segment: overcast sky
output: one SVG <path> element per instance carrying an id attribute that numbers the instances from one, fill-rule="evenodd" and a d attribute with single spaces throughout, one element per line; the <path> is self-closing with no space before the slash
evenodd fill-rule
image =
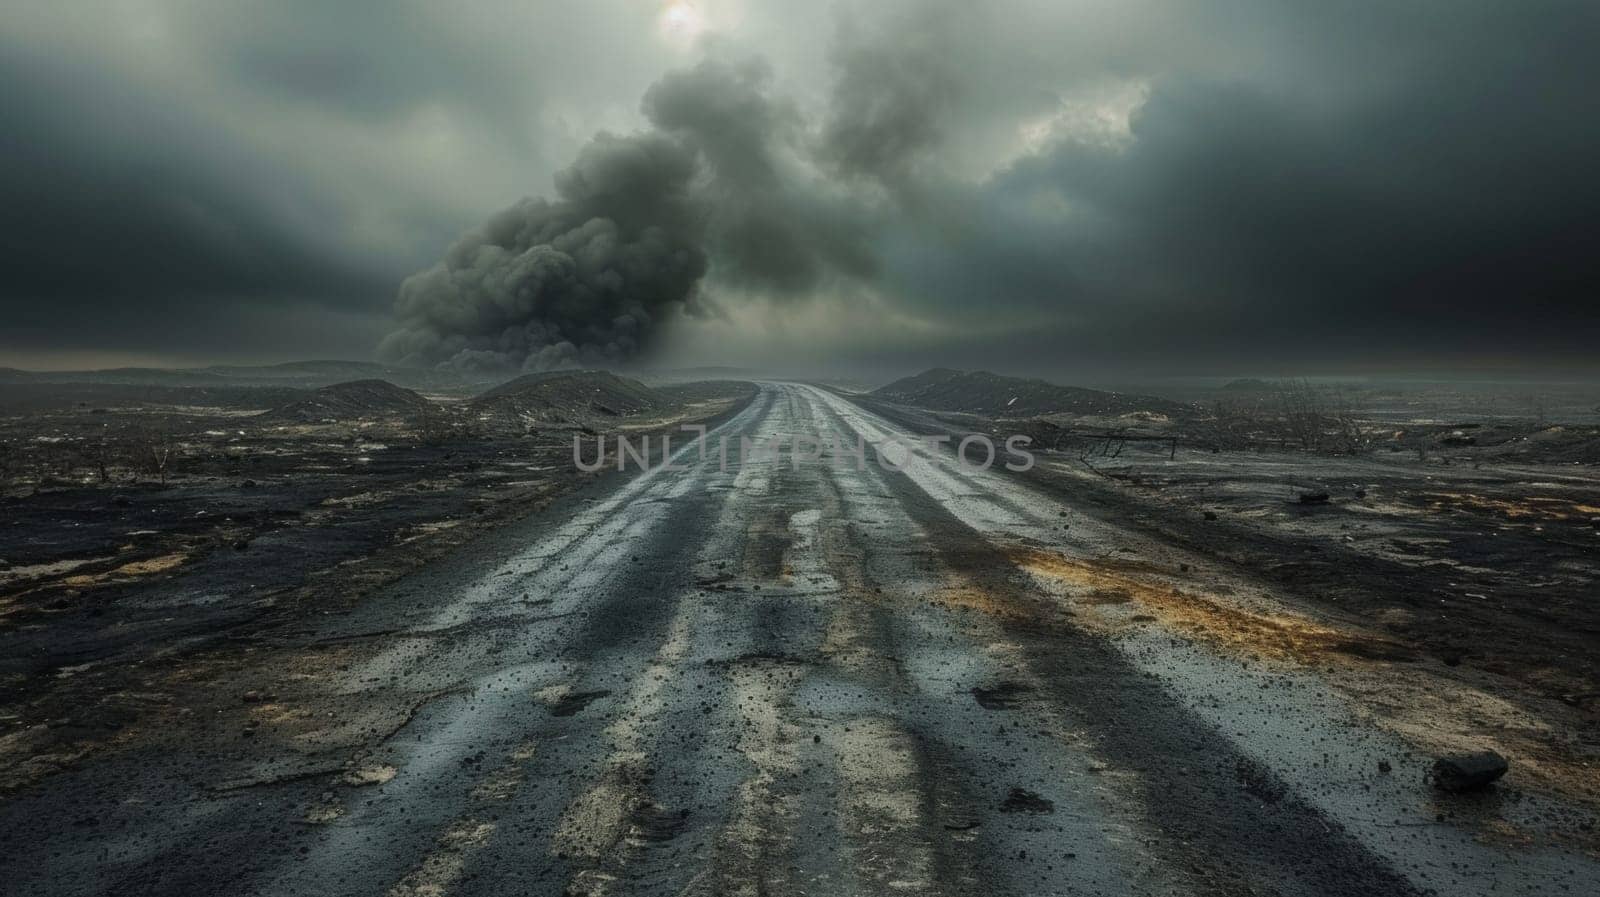
<path id="1" fill-rule="evenodd" d="M 634 361 L 890 370 L 940 363 L 1026 372 L 1237 373 L 1579 366 L 1600 355 L 1600 255 L 1591 244 L 1600 212 L 1600 3 L 1532 0 L 1010 0 L 844 0 L 830 5 L 756 0 L 406 3 L 80 0 L 10 5 L 0 13 L 0 265 L 0 365 L 31 367 L 375 357 L 412 364 L 521 368 Z"/>

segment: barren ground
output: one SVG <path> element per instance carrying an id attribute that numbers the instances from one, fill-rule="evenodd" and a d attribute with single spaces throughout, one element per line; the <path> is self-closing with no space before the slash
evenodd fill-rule
<path id="1" fill-rule="evenodd" d="M 410 491 L 358 478 L 292 502 L 353 516 L 270 526 L 273 489 L 226 480 L 129 495 L 129 503 L 37 511 L 35 525 L 128 513 L 190 487 L 197 503 L 176 505 L 156 549 L 31 575 L 12 595 L 3 635 L 13 659 L 5 747 L 13 778 L 0 809 L 0 866 L 15 893 L 686 894 L 1412 894 L 1589 893 L 1600 880 L 1593 586 L 1592 467 L 1486 458 L 1418 460 L 1157 448 L 1154 443 L 1110 457 L 1055 451 L 1025 476 L 959 467 L 939 450 L 918 449 L 901 465 L 760 461 L 723 467 L 686 449 L 677 468 L 552 487 L 526 457 L 490 457 L 417 503 L 458 524 L 409 542 L 426 516 L 385 518 L 382 551 L 359 543 L 361 507 L 411 508 Z M 843 434 L 879 445 L 892 436 L 1014 427 L 1016 423 L 949 417 L 803 385 L 766 383 L 749 403 L 720 406 L 719 435 Z M 1425 781 L 1435 756 L 1489 747 L 1508 756 L 1512 772 L 1486 793 L 1444 795 Z M 199 504 L 249 527 L 245 551 L 224 546 L 234 528 L 188 530 Z M 443 454 L 403 456 L 394 483 L 446 477 Z M 525 478 L 538 509 L 486 500 Z M 257 593 L 244 586 L 315 568 L 333 571 Z M 298 560 L 347 538 L 352 544 L 320 565 Z M 1328 503 L 1301 504 L 1300 492 L 1326 487 Z M 60 562 L 43 551 L 25 566 Z"/>

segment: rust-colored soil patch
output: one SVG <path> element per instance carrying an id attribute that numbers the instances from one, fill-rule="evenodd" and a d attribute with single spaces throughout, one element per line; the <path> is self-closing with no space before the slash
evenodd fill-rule
<path id="1" fill-rule="evenodd" d="M 1012 622 L 1040 623 L 1045 621 L 1044 609 L 1038 604 L 962 582 L 950 586 L 938 592 L 936 600 L 946 606 L 974 610 L 991 617 Z"/>
<path id="2" fill-rule="evenodd" d="M 1113 568 L 1093 561 L 1080 561 L 1030 549 L 1019 549 L 1010 555 L 1020 567 L 1067 585 L 1079 605 L 1104 605 L 1110 596 L 1133 604 L 1139 612 L 1130 619 L 1151 619 L 1234 654 L 1321 667 L 1332 683 L 1354 699 L 1354 706 L 1378 726 L 1435 755 L 1493 748 L 1511 759 L 1514 779 L 1523 784 L 1593 804 L 1600 800 L 1600 765 L 1557 735 L 1566 728 L 1551 722 L 1539 711 L 1492 695 L 1478 687 L 1419 669 L 1416 676 L 1396 676 L 1394 670 L 1353 660 L 1402 661 L 1416 659 L 1405 645 L 1357 632 L 1341 631 L 1290 615 L 1253 613 L 1204 596 L 1185 593 L 1166 583 L 1144 579 L 1125 565 Z"/>
<path id="3" fill-rule="evenodd" d="M 83 586 L 114 579 L 125 579 L 167 572 L 180 566 L 190 557 L 185 551 L 126 563 L 102 574 L 86 574 L 68 577 L 65 581 L 68 586 Z"/>
<path id="4" fill-rule="evenodd" d="M 1428 501 L 1431 510 L 1468 510 L 1490 512 L 1512 520 L 1563 520 L 1600 516 L 1600 506 L 1576 502 L 1568 498 L 1549 496 L 1530 496 L 1520 499 L 1501 499 L 1469 493 L 1451 492 L 1427 492 L 1420 495 Z"/>
<path id="5" fill-rule="evenodd" d="M 1146 581 L 1122 569 L 1088 561 L 1080 561 L 1031 549 L 1018 549 L 1011 552 L 1011 560 L 1027 571 L 1065 583 L 1081 594 L 1080 603 L 1089 605 L 1136 604 L 1140 612 L 1134 617 L 1150 617 L 1167 626 L 1241 654 L 1311 664 L 1337 659 L 1359 658 L 1370 660 L 1407 661 L 1415 659 L 1413 653 L 1401 644 L 1365 634 L 1337 630 L 1294 616 L 1253 613 L 1206 597 L 1180 591 L 1166 584 Z"/>
<path id="6" fill-rule="evenodd" d="M 105 562 L 108 558 L 65 561 L 25 568 L 13 579 L 22 579 L 29 574 L 36 577 L 18 591 L 0 598 L 0 617 L 25 607 L 17 600 L 26 596 L 56 588 L 82 589 L 115 582 L 125 582 L 142 577 L 169 572 L 179 567 L 190 558 L 189 552 L 176 552 L 170 554 L 133 561 L 100 572 L 67 574 L 72 570 Z"/>

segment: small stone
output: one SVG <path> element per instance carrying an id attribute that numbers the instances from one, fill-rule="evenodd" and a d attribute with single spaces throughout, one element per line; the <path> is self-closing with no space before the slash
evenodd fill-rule
<path id="1" fill-rule="evenodd" d="M 1001 812 L 1010 813 L 1022 813 L 1045 814 L 1053 813 L 1055 809 L 1053 802 L 1034 792 L 1022 788 L 1012 787 L 1009 792 L 1007 797 L 1000 805 Z"/>

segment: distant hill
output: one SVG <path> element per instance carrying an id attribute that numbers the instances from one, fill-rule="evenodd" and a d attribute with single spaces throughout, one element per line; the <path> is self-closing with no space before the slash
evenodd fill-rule
<path id="1" fill-rule="evenodd" d="M 378 379 L 410 389 L 451 389 L 481 383 L 487 378 L 467 377 L 453 370 L 394 367 L 370 362 L 335 360 L 311 360 L 260 366 L 230 366 L 220 365 L 203 368 L 200 372 L 216 374 L 234 380 L 248 380 L 284 383 L 315 387 L 361 380 Z"/>
<path id="2" fill-rule="evenodd" d="M 433 404 L 415 392 L 379 379 L 365 379 L 321 387 L 294 401 L 266 412 L 260 416 L 262 420 L 307 423 L 329 420 L 343 421 L 367 418 L 399 417 L 423 413 Z"/>
<path id="3" fill-rule="evenodd" d="M 361 361 L 315 360 L 268 365 L 215 365 L 201 368 L 171 369 L 137 367 L 78 371 L 27 371 L 0 367 L 0 384 L 15 383 L 95 384 L 182 387 L 255 386 L 313 388 L 366 379 L 380 379 L 412 389 L 463 391 L 483 382 L 483 378 L 469 377 L 450 370 L 402 368 Z"/>
<path id="4" fill-rule="evenodd" d="M 305 390 L 289 386 L 239 385 L 205 386 L 177 386 L 110 382 L 43 382 L 22 378 L 10 379 L 4 371 L 0 373 L 0 413 L 31 413 L 76 407 L 113 408 L 145 407 L 194 408 L 223 408 L 245 411 L 257 411 L 286 404 L 304 396 Z"/>
<path id="5" fill-rule="evenodd" d="M 1111 416 L 1139 412 L 1170 414 L 1186 411 L 1185 405 L 1158 397 L 1126 394 L 1054 384 L 1044 380 L 1009 377 L 982 371 L 964 371 L 936 368 L 891 383 L 872 392 L 873 397 L 936 410 L 976 414 L 991 417 L 1031 417 L 1053 414 L 1094 415 Z"/>
<path id="6" fill-rule="evenodd" d="M 676 404 L 659 392 L 635 380 L 599 370 L 546 372 L 524 375 L 488 390 L 471 401 L 470 407 L 481 415 L 524 424 L 584 425 L 609 418 L 670 410 Z"/>
<path id="7" fill-rule="evenodd" d="M 1266 392 L 1273 388 L 1272 384 L 1257 378 L 1241 378 L 1230 381 L 1222 386 L 1220 390 L 1232 392 Z"/>
<path id="8" fill-rule="evenodd" d="M 26 371 L 11 369 L 0 370 L 0 382 L 12 383 L 16 382 L 46 384 L 93 384 L 127 386 L 202 387 L 233 385 L 246 385 L 215 374 L 202 371 L 131 367 L 86 371 Z"/>
<path id="9" fill-rule="evenodd" d="M 726 381 L 749 381 L 763 378 L 763 373 L 754 369 L 741 367 L 712 365 L 702 366 L 639 371 L 638 376 L 644 381 L 651 384 L 672 384 L 696 382 Z"/>

